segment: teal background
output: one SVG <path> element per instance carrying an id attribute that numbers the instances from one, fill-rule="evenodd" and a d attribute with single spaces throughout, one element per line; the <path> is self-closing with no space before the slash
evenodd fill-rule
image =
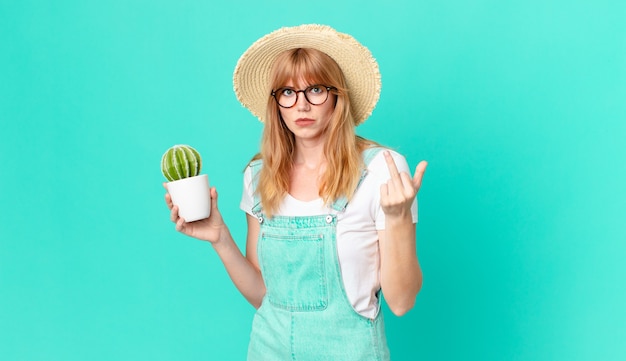
<path id="1" fill-rule="evenodd" d="M 393 360 L 623 360 L 626 353 L 626 190 L 626 3 L 620 0 L 432 1 L 247 1 L 231 2 L 139 0 L 81 1 L 4 1 L 0 7 L 0 360 L 244 360 L 253 310 L 233 287 L 211 245 L 179 235 L 169 221 L 159 167 L 160 156 L 171 144 L 190 143 L 204 155 L 204 171 L 220 193 L 220 207 L 240 247 L 244 245 L 245 217 L 239 209 L 242 169 L 258 147 L 261 125 L 237 101 L 232 90 L 231 73 L 240 54 L 257 38 L 279 27 L 304 23 L 324 23 L 355 36 L 377 56 L 383 77 L 383 91 L 376 111 L 358 132 L 405 153 L 412 168 L 423 158 L 430 163 L 419 198 L 418 251 L 426 279 L 413 311 L 400 319 L 384 308 Z"/>

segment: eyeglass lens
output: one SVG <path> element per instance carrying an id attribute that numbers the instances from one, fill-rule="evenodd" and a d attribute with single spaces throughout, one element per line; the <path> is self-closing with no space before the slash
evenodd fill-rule
<path id="1" fill-rule="evenodd" d="M 296 104 L 298 97 L 298 93 L 302 92 L 308 102 L 313 105 L 321 105 L 327 100 L 329 92 L 327 86 L 317 85 L 312 85 L 303 90 L 297 90 L 287 87 L 281 88 L 274 92 L 274 96 L 281 107 L 290 108 Z"/>

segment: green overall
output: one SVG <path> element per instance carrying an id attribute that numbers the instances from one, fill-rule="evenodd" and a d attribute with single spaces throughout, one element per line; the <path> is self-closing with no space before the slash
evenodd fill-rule
<path id="1" fill-rule="evenodd" d="M 360 315 L 352 308 L 344 289 L 337 253 L 336 242 L 337 214 L 344 211 L 348 202 L 344 197 L 334 202 L 326 215 L 298 217 L 275 216 L 267 219 L 263 214 L 258 197 L 255 193 L 253 212 L 261 223 L 258 244 L 258 254 L 260 267 L 266 287 L 266 294 L 254 317 L 248 353 L 248 361 L 280 361 L 285 360 L 310 361 L 333 360 L 344 361 L 389 360 L 389 353 L 384 330 L 384 323 L 381 310 L 373 320 Z M 381 148 L 370 148 L 363 153 L 366 166 Z M 251 164 L 254 186 L 262 163 L 257 161 Z M 365 169 L 360 180 L 367 176 Z"/>

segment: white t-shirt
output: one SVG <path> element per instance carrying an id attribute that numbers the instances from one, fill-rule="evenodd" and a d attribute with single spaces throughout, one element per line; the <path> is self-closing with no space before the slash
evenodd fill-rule
<path id="1" fill-rule="evenodd" d="M 344 286 L 348 298 L 354 310 L 365 317 L 372 318 L 376 317 L 378 310 L 378 300 L 376 294 L 380 288 L 380 259 L 377 230 L 385 230 L 385 215 L 380 206 L 380 186 L 390 179 L 389 171 L 382 150 L 372 160 L 368 166 L 368 173 L 344 211 L 337 215 L 337 252 Z M 321 198 L 311 201 L 300 201 L 288 194 L 283 201 L 276 215 L 283 216 L 305 216 L 322 215 L 332 213 L 329 207 L 325 206 Z M 240 209 L 253 216 L 252 209 L 254 202 L 252 184 L 252 173 L 249 166 L 244 172 L 244 186 Z M 390 151 L 399 171 L 408 173 L 412 176 L 405 158 L 396 152 Z M 411 209 L 414 223 L 417 223 L 417 202 L 415 199 Z"/>

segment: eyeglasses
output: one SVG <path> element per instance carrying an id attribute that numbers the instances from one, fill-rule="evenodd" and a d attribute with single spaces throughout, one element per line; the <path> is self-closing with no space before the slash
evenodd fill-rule
<path id="1" fill-rule="evenodd" d="M 326 86 L 324 85 L 316 84 L 308 87 L 303 90 L 299 90 L 289 87 L 280 88 L 271 92 L 272 95 L 280 106 L 284 108 L 291 108 L 298 102 L 298 93 L 302 92 L 306 100 L 312 105 L 320 105 L 325 103 L 331 90 L 336 89 L 335 87 Z"/>

